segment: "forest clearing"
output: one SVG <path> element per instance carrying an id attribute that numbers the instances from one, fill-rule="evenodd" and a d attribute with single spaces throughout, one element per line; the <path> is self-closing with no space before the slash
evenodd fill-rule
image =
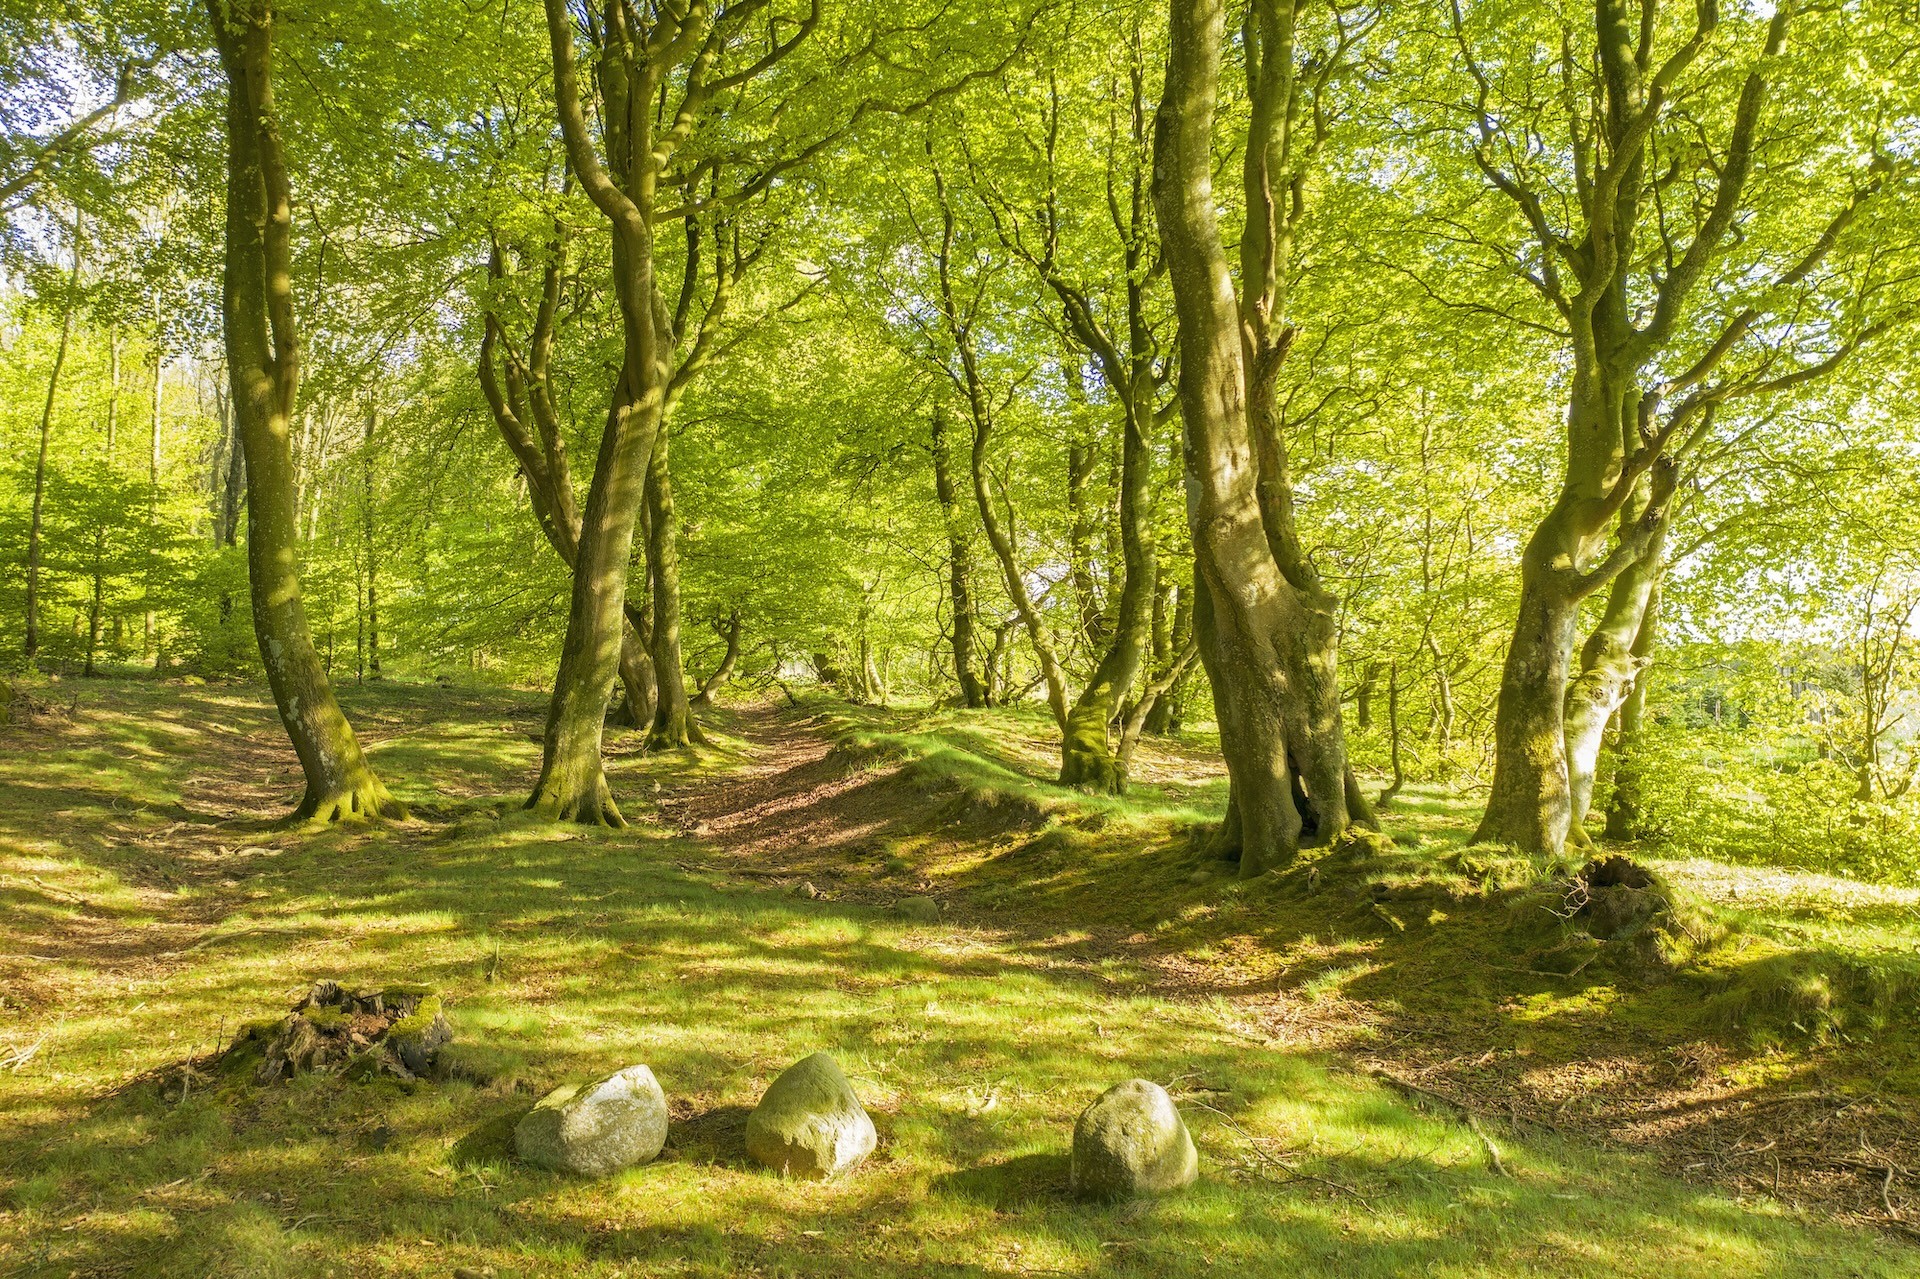
<path id="1" fill-rule="evenodd" d="M 1905 0 L 499 0 L 7 0 L 0 39 L 0 1275 L 89 1275 L 1920 1275 L 1920 11 Z"/>

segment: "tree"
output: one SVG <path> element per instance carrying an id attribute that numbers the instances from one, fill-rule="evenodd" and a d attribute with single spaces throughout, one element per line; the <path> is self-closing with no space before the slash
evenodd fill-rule
<path id="1" fill-rule="evenodd" d="M 1473 162 L 1489 187 L 1507 199 L 1525 229 L 1507 258 L 1551 309 L 1544 323 L 1564 336 L 1568 369 L 1563 472 L 1556 499 L 1529 539 L 1521 561 L 1521 597 L 1504 667 L 1496 723 L 1496 768 L 1477 839 L 1556 853 L 1576 831 L 1603 729 L 1631 687 L 1634 645 L 1653 591 L 1673 501 L 1693 457 L 1712 435 L 1716 407 L 1734 400 L 1779 393 L 1823 376 L 1899 320 L 1899 270 L 1870 258 L 1838 281 L 1822 269 L 1859 219 L 1886 194 L 1895 167 L 1870 138 L 1862 160 L 1840 160 L 1764 126 L 1769 93 L 1790 73 L 1784 53 L 1796 6 L 1725 22 L 1717 5 L 1697 5 L 1690 29 L 1676 29 L 1655 1 L 1602 0 L 1593 9 L 1590 46 L 1565 30 L 1559 66 L 1541 66 L 1526 18 L 1496 9 L 1490 18 L 1518 27 L 1492 59 L 1480 52 L 1460 5 L 1451 6 L 1451 32 L 1473 91 L 1467 116 Z M 1571 663 L 1582 602 L 1611 587 L 1608 606 L 1575 678 Z M 1795 217 L 1752 227 L 1755 209 L 1790 192 Z M 1719 91 L 1738 61 L 1747 63 L 1736 94 Z M 1808 226 L 1809 189 L 1832 203 Z"/>
<path id="2" fill-rule="evenodd" d="M 1225 11 L 1219 0 L 1172 0 L 1167 77 L 1156 120 L 1153 196 L 1179 320 L 1179 395 L 1186 436 L 1188 508 L 1196 567 L 1195 624 L 1218 715 L 1232 791 L 1222 842 L 1238 851 L 1242 875 L 1252 876 L 1289 862 L 1305 843 L 1333 841 L 1372 815 L 1347 762 L 1338 683 L 1334 605 L 1300 539 L 1274 388 L 1298 332 L 1287 313 L 1291 247 L 1305 214 L 1307 178 L 1326 136 L 1331 109 L 1322 97 L 1367 23 L 1335 10 L 1330 47 L 1310 58 L 1302 50 L 1298 23 L 1304 6 L 1288 0 L 1252 0 L 1244 29 L 1248 113 L 1241 181 L 1246 213 L 1238 287 L 1228 265 L 1213 194 L 1214 139 L 1225 33 Z"/>
<path id="3" fill-rule="evenodd" d="M 302 764 L 306 788 L 294 818 L 331 821 L 406 815 L 375 774 L 339 706 L 311 636 L 302 600 L 294 463 L 289 434 L 299 380 L 299 350 L 290 279 L 292 202 L 273 86 L 273 9 L 263 0 L 208 0 L 207 12 L 228 84 L 226 135 L 228 166 L 222 311 L 234 428 L 246 457 L 249 579 L 256 639 L 281 719 Z"/>

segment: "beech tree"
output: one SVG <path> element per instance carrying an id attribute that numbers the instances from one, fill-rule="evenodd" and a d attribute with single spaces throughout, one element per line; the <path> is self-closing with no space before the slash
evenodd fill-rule
<path id="1" fill-rule="evenodd" d="M 294 816 L 319 821 L 406 816 L 372 769 L 338 703 L 312 638 L 302 601 L 294 464 L 289 433 L 299 381 L 299 339 L 292 307 L 292 200 L 273 84 L 273 8 L 263 0 L 208 0 L 207 12 L 227 81 L 227 176 L 222 318 L 235 432 L 247 462 L 247 552 L 254 628 L 268 683 L 305 775 L 305 792 Z"/>
<path id="2" fill-rule="evenodd" d="M 1790 390 L 1825 375 L 1906 316 L 1905 266 L 1874 250 L 1852 259 L 1857 226 L 1906 176 L 1870 131 L 1851 155 L 1837 157 L 1804 136 L 1769 128 L 1769 100 L 1780 82 L 1815 73 L 1816 60 L 1792 66 L 1786 44 L 1800 17 L 1795 4 L 1731 18 L 1702 3 L 1682 28 L 1656 0 L 1605 0 L 1594 7 L 1585 40 L 1565 29 L 1558 66 L 1542 65 L 1516 38 L 1533 18 L 1510 9 L 1450 10 L 1450 30 L 1472 97 L 1465 111 L 1473 165 L 1516 212 L 1524 239 L 1487 238 L 1551 309 L 1541 322 L 1563 335 L 1568 365 L 1563 474 L 1555 500 L 1520 557 L 1521 596 L 1503 671 L 1496 727 L 1496 766 L 1478 838 L 1545 853 L 1579 839 L 1603 731 L 1627 695 L 1663 560 L 1663 546 L 1693 458 L 1711 438 L 1720 406 Z M 1606 589 L 1606 607 L 1574 671 L 1575 641 L 1583 602 Z M 1504 39 L 1488 53 L 1482 28 L 1497 24 Z"/>
<path id="3" fill-rule="evenodd" d="M 1300 26 L 1307 6 L 1287 0 L 1252 0 L 1239 42 L 1245 59 L 1247 116 L 1240 195 L 1245 199 L 1238 279 L 1229 267 L 1213 189 L 1216 119 L 1226 35 L 1224 5 L 1215 0 L 1173 0 L 1165 86 L 1156 121 L 1153 196 L 1179 320 L 1179 395 L 1186 436 L 1188 508 L 1196 567 L 1195 627 L 1212 690 L 1233 791 L 1220 842 L 1249 876 L 1286 864 L 1306 843 L 1338 840 L 1351 824 L 1373 821 L 1347 759 L 1337 672 L 1335 606 L 1301 540 L 1275 384 L 1299 331 L 1288 307 L 1292 249 L 1307 212 L 1308 183 L 1335 111 L 1328 92 L 1373 17 L 1335 9 L 1322 48 Z"/>

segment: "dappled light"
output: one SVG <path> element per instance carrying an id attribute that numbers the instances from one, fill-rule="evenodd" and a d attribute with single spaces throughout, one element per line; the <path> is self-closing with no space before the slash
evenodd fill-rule
<path id="1" fill-rule="evenodd" d="M 461 0 L 10 0 L 0 43 L 0 1276 L 880 1277 L 1909 1276 L 1920 1272 L 1920 83 L 1914 4 L 1307 0 Z"/>

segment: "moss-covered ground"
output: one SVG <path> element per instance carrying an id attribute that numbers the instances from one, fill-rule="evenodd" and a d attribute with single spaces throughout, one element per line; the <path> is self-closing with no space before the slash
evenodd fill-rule
<path id="1" fill-rule="evenodd" d="M 720 713 L 703 757 L 650 757 L 615 738 L 613 781 L 633 829 L 591 833 L 532 822 L 515 812 L 536 771 L 538 695 L 391 686 L 343 691 L 380 771 L 417 821 L 312 834 L 271 824 L 297 797 L 297 771 L 260 690 L 120 680 L 62 684 L 77 709 L 0 731 L 0 1270 L 25 1275 L 1531 1275 L 1912 1275 L 1920 1255 L 1897 1234 L 1834 1215 L 1873 1216 L 1881 1179 L 1829 1168 L 1872 1192 L 1859 1212 L 1788 1169 L 1776 1195 L 1720 1167 L 1689 1171 L 1657 1132 L 1638 1148 L 1585 1122 L 1571 1071 L 1618 1079 L 1664 1059 L 1667 1089 L 1713 1086 L 1770 1098 L 1817 1092 L 1893 1108 L 1906 1093 L 1897 979 L 1872 1017 L 1830 990 L 1831 1025 L 1799 1033 L 1710 1000 L 1738 993 L 1742 963 L 1788 966 L 1812 948 L 1892 966 L 1903 927 L 1890 906 L 1860 904 L 1874 944 L 1756 900 L 1745 949 L 1659 979 L 1595 964 L 1573 980 L 1515 972 L 1547 934 L 1488 927 L 1514 904 L 1484 882 L 1511 872 L 1448 859 L 1462 816 L 1451 796 L 1414 795 L 1388 822 L 1403 850 L 1380 862 L 1241 884 L 1200 854 L 1188 828 L 1216 811 L 1222 786 L 1202 744 L 1150 748 L 1124 801 L 1051 788 L 1038 724 L 1020 715 L 907 715 L 810 706 Z M 422 1085 L 309 1078 L 260 1090 L 218 1079 L 181 1096 L 152 1081 L 279 1011 L 320 977 L 438 989 L 458 1036 L 452 1079 Z M 596 1184 L 528 1170 L 508 1158 L 510 1124 L 548 1087 L 639 1060 L 654 1066 L 677 1119 L 663 1160 Z M 1183 1197 L 1120 1208 L 1076 1205 L 1064 1193 L 1072 1118 L 1108 1084 L 1137 1074 L 1175 1090 L 1203 1153 L 1203 1182 Z M 757 1093 L 790 1061 L 821 1047 L 835 1052 L 874 1113 L 882 1145 L 863 1170 L 826 1186 L 785 1182 L 745 1163 L 740 1130 Z M 906 922 L 890 905 L 909 893 L 941 900 L 941 923 Z M 1474 1116 L 1369 1076 L 1370 1067 L 1468 1103 Z M 1573 1098 L 1557 1122 L 1539 1118 L 1537 1098 L 1565 1085 Z M 1821 1001 L 1806 992 L 1781 1004 L 1789 1022 Z M 1911 1190 L 1901 1161 L 1888 1201 L 1897 1212 Z M 1850 1145 L 1863 1166 L 1892 1155 Z"/>

